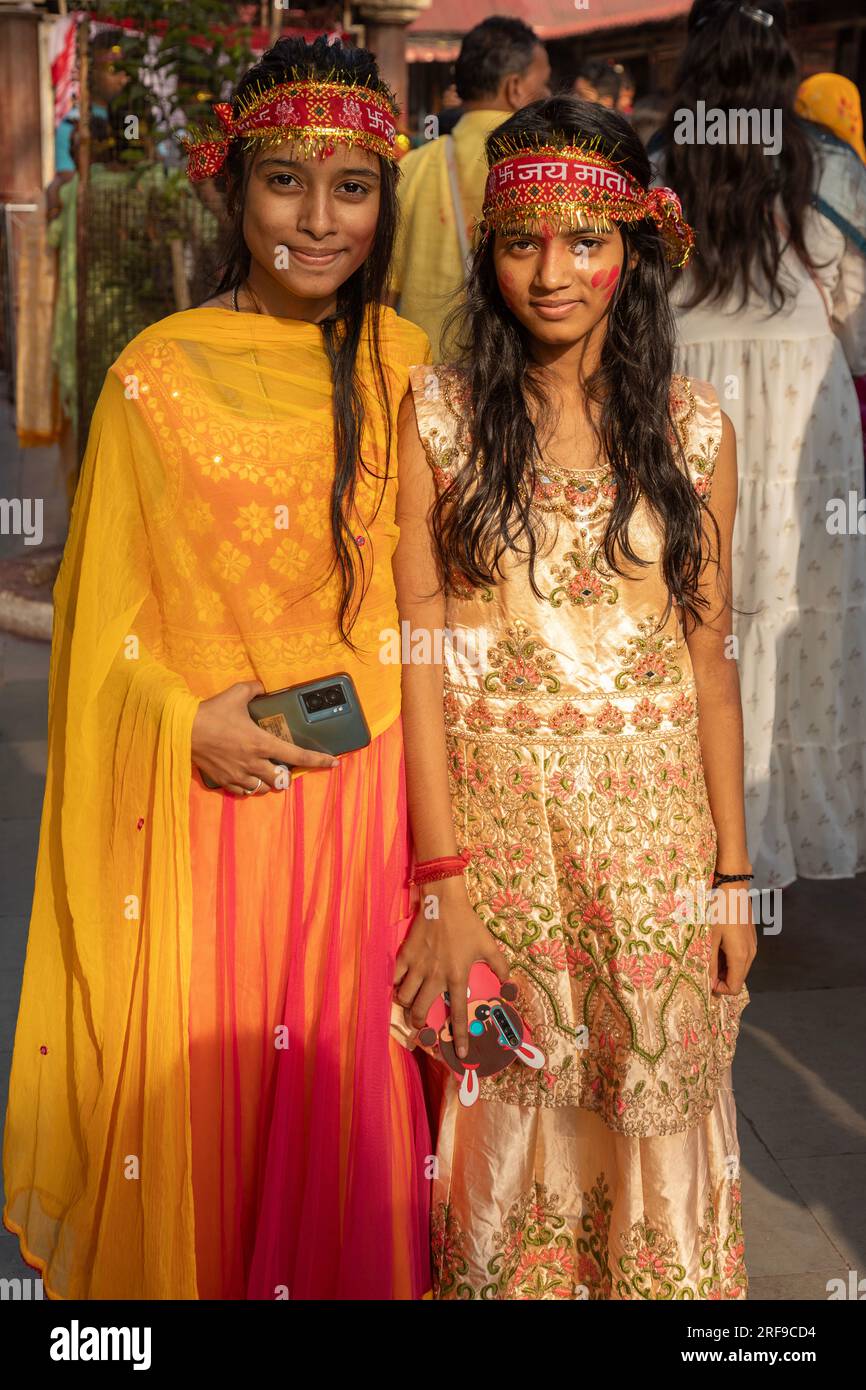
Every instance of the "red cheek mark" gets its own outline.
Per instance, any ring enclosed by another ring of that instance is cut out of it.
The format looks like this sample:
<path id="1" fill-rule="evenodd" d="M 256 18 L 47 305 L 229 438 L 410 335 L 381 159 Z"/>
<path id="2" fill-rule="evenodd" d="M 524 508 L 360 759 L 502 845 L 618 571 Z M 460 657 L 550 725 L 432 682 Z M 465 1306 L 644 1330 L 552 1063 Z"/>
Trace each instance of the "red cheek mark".
<path id="1" fill-rule="evenodd" d="M 597 288 L 605 277 L 605 272 L 601 269 L 595 272 L 591 278 L 591 284 L 593 288 Z"/>
<path id="2" fill-rule="evenodd" d="M 605 301 L 609 301 L 615 293 L 616 287 L 616 283 L 618 279 L 620 268 L 615 265 L 611 270 L 606 283 L 610 286 L 606 291 L 604 296 Z"/>
<path id="3" fill-rule="evenodd" d="M 509 287 L 513 284 L 513 277 L 510 272 L 504 271 L 501 277 L 502 284 L 503 284 Z"/>

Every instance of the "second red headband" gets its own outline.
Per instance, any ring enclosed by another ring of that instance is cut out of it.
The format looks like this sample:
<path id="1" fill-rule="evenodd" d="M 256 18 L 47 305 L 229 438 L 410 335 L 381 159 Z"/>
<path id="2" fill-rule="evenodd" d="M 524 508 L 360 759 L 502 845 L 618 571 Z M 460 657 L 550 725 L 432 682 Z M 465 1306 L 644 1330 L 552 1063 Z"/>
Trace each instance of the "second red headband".
<path id="1" fill-rule="evenodd" d="M 694 247 L 694 232 L 683 217 L 681 205 L 673 190 L 666 188 L 646 189 L 601 155 L 565 148 L 549 147 L 522 151 L 496 161 L 487 178 L 483 211 L 486 227 L 501 231 L 513 226 L 526 231 L 531 223 L 560 224 L 576 217 L 609 229 L 616 222 L 632 223 L 649 217 L 658 225 L 669 261 L 676 266 L 685 266 Z"/>

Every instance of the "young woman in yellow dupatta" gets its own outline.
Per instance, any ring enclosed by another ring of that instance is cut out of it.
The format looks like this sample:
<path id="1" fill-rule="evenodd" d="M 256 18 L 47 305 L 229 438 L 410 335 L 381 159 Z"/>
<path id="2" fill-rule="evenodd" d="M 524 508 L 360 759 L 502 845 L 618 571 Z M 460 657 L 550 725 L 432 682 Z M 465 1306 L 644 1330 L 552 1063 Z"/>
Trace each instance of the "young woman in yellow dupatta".
<path id="1" fill-rule="evenodd" d="M 426 335 L 380 304 L 395 227 L 395 105 L 368 52 L 282 39 L 243 80 L 231 104 L 215 108 L 222 127 L 190 142 L 190 177 L 224 179 L 234 234 L 221 291 L 206 306 L 173 315 L 137 336 L 109 371 L 94 417 L 55 599 L 46 793 L 4 1144 L 5 1220 L 51 1297 L 99 1299 L 420 1298 L 429 1290 L 424 1156 L 430 1147 L 415 1061 L 391 1025 L 394 957 L 410 918 L 399 668 L 379 658 L 397 621 L 391 559 L 396 542 L 394 424 L 411 366 L 429 359 Z M 353 677 L 373 740 L 335 762 L 260 731 L 245 709 L 253 694 L 344 670 Z M 294 767 L 289 787 L 272 758 Z"/>

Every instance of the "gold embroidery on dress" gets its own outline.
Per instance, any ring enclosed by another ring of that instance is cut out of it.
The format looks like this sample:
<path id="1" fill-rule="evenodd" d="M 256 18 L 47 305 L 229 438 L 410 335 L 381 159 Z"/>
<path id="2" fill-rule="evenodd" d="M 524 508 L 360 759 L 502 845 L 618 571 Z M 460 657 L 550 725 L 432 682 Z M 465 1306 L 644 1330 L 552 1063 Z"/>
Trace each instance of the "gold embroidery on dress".
<path id="1" fill-rule="evenodd" d="M 613 473 L 609 466 L 583 470 L 570 470 L 545 464 L 538 474 L 532 504 L 536 511 L 558 515 L 570 522 L 591 522 L 599 515 L 608 513 L 615 498 L 617 489 Z"/>
<path id="2" fill-rule="evenodd" d="M 557 511 L 550 550 L 538 559 L 540 600 L 532 593 L 521 557 L 505 556 L 501 581 L 483 592 L 470 588 L 447 594 L 446 624 L 486 638 L 486 658 L 471 666 L 449 649 L 444 662 L 444 704 L 453 813 L 458 842 L 471 856 L 466 879 L 473 906 L 500 943 L 521 990 L 520 1007 L 547 1062 L 541 1072 L 515 1066 L 481 1083 L 481 1097 L 523 1106 L 580 1106 L 596 1111 L 611 1129 L 629 1136 L 660 1135 L 686 1131 L 709 1111 L 734 1050 L 747 990 L 736 998 L 712 996 L 709 977 L 710 924 L 688 905 L 710 883 L 717 847 L 701 761 L 696 690 L 687 646 L 675 608 L 659 626 L 668 599 L 661 563 L 661 536 L 645 508 L 635 512 L 634 543 L 646 566 L 629 575 L 611 576 L 601 562 L 604 533 L 613 499 L 611 471 L 549 469 L 532 504 L 540 510 Z M 424 442 L 440 488 L 460 465 L 468 410 L 466 387 L 453 368 L 437 368 L 440 398 L 419 402 Z M 707 498 L 718 447 L 718 412 L 686 377 L 672 380 L 671 411 L 693 486 Z"/>
<path id="3" fill-rule="evenodd" d="M 565 552 L 564 560 L 568 563 L 553 567 L 552 572 L 558 586 L 548 595 L 548 600 L 553 607 L 559 607 L 566 597 L 573 605 L 584 607 L 603 602 L 614 605 L 618 597 L 618 589 L 611 579 L 611 572 L 603 565 L 600 545 L 593 549 L 581 544 L 580 537 L 575 537 L 572 543 L 572 549 Z"/>
<path id="4" fill-rule="evenodd" d="M 463 1227 L 454 1206 L 442 1200 L 434 1205 L 431 1224 L 435 1300 L 602 1300 L 745 1299 L 749 1286 L 744 1260 L 741 1187 L 738 1181 L 728 1182 L 703 1210 L 695 1241 L 685 1242 L 643 1218 L 621 1234 L 611 1231 L 614 1206 L 605 1172 L 600 1170 L 588 1191 L 583 1192 L 578 1211 L 567 1211 L 562 1197 L 538 1179 L 504 1211 L 502 1225 L 490 1242 L 496 1252 L 481 1269 L 470 1265 L 471 1231 Z"/>
<path id="5" fill-rule="evenodd" d="M 623 659 L 623 665 L 613 681 L 618 691 L 636 687 L 654 689 L 664 685 L 677 684 L 682 680 L 683 670 L 676 659 L 678 643 L 671 634 L 658 634 L 657 625 L 651 617 L 640 621 L 637 626 L 637 633 L 629 636 L 625 645 L 619 649 L 618 655 Z"/>
<path id="6" fill-rule="evenodd" d="M 483 685 L 486 691 L 513 694 L 521 694 L 544 687 L 550 695 L 560 690 L 560 681 L 552 669 L 556 660 L 555 655 L 545 649 L 540 640 L 532 634 L 525 623 L 518 619 L 515 624 L 507 629 L 504 638 L 491 649 L 488 655 L 488 663 L 491 669 L 484 679 Z"/>

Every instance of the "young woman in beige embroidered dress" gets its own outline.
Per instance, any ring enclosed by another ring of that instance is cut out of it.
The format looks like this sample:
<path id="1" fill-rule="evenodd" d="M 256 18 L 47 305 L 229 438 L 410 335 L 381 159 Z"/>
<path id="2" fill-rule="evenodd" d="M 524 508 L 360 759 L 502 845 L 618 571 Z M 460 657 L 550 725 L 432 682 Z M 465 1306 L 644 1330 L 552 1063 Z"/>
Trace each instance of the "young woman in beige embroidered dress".
<path id="1" fill-rule="evenodd" d="M 731 1066 L 756 938 L 748 901 L 738 674 L 726 644 L 736 464 L 731 425 L 708 384 L 675 375 L 663 256 L 690 235 L 665 203 L 644 203 L 650 170 L 639 142 L 621 117 L 570 98 L 555 98 L 518 112 L 487 141 L 492 171 L 536 147 L 559 158 L 612 159 L 629 181 L 635 202 L 571 205 L 560 184 L 557 229 L 485 206 L 489 234 L 476 253 L 464 320 L 473 351 L 457 365 L 412 368 L 414 404 L 403 402 L 396 569 L 402 616 L 415 628 L 449 631 L 442 662 L 404 667 L 404 721 L 410 808 L 418 860 L 468 851 L 466 875 L 437 882 L 438 921 L 421 910 L 398 957 L 397 997 L 417 1029 L 440 989 L 451 992 L 457 1050 L 467 1041 L 466 979 L 471 962 L 481 958 L 520 986 L 519 1006 L 546 1061 L 540 1071 L 516 1063 L 482 1083 L 476 1105 L 461 1105 L 454 1076 L 445 1081 L 434 1184 L 435 1297 L 505 1299 L 744 1298 L 747 1291 Z M 715 873 L 731 878 L 709 897 Z M 595 189 L 610 175 L 584 175 Z"/>

